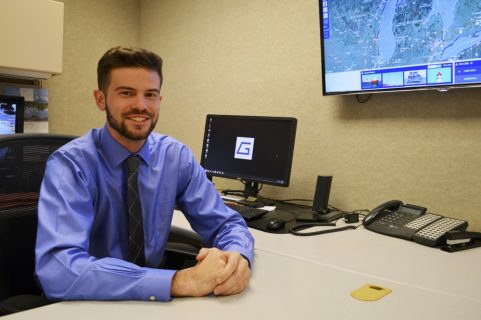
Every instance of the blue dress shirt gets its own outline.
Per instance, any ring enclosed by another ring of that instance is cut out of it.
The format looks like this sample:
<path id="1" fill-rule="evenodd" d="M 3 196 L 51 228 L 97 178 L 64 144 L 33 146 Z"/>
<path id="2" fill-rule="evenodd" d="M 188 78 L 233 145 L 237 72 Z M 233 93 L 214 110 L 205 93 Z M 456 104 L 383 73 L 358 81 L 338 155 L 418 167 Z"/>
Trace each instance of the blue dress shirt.
<path id="1" fill-rule="evenodd" d="M 170 300 L 171 281 L 175 271 L 156 268 L 162 260 L 176 203 L 195 231 L 200 234 L 207 246 L 238 252 L 248 259 L 252 267 L 254 239 L 240 215 L 226 207 L 189 148 L 170 137 L 152 132 L 138 153 L 142 159 L 138 176 L 144 226 L 146 267 L 140 267 L 127 261 L 128 240 L 126 204 L 126 158 L 131 155 L 129 151 L 115 141 L 105 127 L 98 129 L 93 129 L 83 136 L 67 144 L 52 154 L 48 162 L 40 194 L 38 218 L 39 218 L 36 251 L 36 274 L 47 296 L 52 299 L 69 300 Z"/>

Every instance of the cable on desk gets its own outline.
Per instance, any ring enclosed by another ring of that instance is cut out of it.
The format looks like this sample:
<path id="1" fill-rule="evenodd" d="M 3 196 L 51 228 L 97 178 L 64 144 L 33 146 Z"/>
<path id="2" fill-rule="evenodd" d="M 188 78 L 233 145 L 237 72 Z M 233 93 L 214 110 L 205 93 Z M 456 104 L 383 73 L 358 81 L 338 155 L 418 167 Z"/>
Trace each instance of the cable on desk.
<path id="1" fill-rule="evenodd" d="M 300 224 L 293 227 L 289 229 L 289 233 L 290 233 L 297 236 L 311 236 L 337 232 L 350 229 L 356 229 L 357 227 L 358 226 L 351 225 L 347 225 L 342 227 L 330 229 L 321 230 L 312 232 L 300 232 L 301 230 L 305 230 L 305 229 L 317 226 L 334 226 L 337 224 L 333 223 L 310 223 L 308 224 Z"/>
<path id="2" fill-rule="evenodd" d="M 359 218 L 363 218 L 371 211 L 368 209 L 357 209 L 359 210 L 355 210 L 348 212 L 346 212 L 345 215 L 346 216 L 350 214 L 357 214 L 361 217 Z"/>
<path id="3" fill-rule="evenodd" d="M 289 205 L 293 205 L 304 208 L 312 208 L 313 199 L 304 199 L 298 198 L 294 198 L 292 199 L 270 199 L 273 201 L 280 203 Z M 332 211 L 343 211 L 332 205 L 328 204 L 328 209 Z M 294 202 L 309 202 L 312 204 L 308 205 L 300 204 Z"/>
<path id="4" fill-rule="evenodd" d="M 352 229 L 356 229 L 363 224 L 359 223 L 359 216 L 363 216 L 366 215 L 360 212 L 369 211 L 369 210 L 362 209 L 360 210 L 355 210 L 350 212 L 346 212 L 340 211 L 343 213 L 342 217 L 338 219 L 334 222 L 310 222 L 298 224 L 292 227 L 288 231 L 292 234 L 298 236 L 311 236 L 324 234 L 342 231 Z M 310 232 L 300 232 L 306 229 L 319 226 L 335 226 L 340 219 L 344 219 L 344 221 L 349 224 L 338 228 L 327 229 Z M 353 225 L 354 223 L 358 223 L 357 225 Z"/>
<path id="5" fill-rule="evenodd" d="M 272 199 L 275 200 L 277 202 L 290 205 L 297 205 L 301 206 L 312 207 L 312 205 L 301 205 L 294 202 L 308 202 L 312 203 L 314 201 L 311 199 L 307 199 L 294 198 L 290 199 Z"/>
<path id="6" fill-rule="evenodd" d="M 312 199 L 295 198 L 285 199 L 277 199 L 269 198 L 258 195 L 257 200 L 261 205 L 271 206 L 277 203 L 296 206 L 300 208 L 305 208 L 309 209 L 312 208 L 312 204 L 311 205 L 307 205 L 296 203 L 294 202 L 308 202 L 313 203 Z M 346 212 L 332 205 L 328 204 L 328 209 L 331 211 L 337 211 L 343 213 L 342 217 L 344 218 L 347 223 L 354 223 L 358 221 L 360 215 L 361 219 L 362 218 L 371 211 L 367 209 L 360 209 Z M 222 193 L 226 195 L 233 194 L 240 195 L 244 195 L 242 190 L 225 189 L 220 191 Z M 287 208 L 282 209 L 296 216 L 299 212 L 292 211 Z M 355 217 L 356 216 L 355 220 L 351 220 Z"/>
<path id="7" fill-rule="evenodd" d="M 219 192 L 225 195 L 236 195 L 243 196 L 243 190 L 224 189 L 217 189 Z"/>

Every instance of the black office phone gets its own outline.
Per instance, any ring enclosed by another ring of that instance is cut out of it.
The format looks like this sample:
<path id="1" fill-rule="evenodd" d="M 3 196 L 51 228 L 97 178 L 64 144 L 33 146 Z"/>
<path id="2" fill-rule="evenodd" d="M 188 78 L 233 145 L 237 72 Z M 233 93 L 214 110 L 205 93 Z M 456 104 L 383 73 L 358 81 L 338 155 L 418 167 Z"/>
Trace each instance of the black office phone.
<path id="1" fill-rule="evenodd" d="M 363 223 L 366 229 L 375 232 L 386 235 L 414 241 L 420 244 L 432 247 L 435 247 L 446 243 L 446 233 L 453 230 L 466 230 L 468 225 L 467 221 L 446 217 L 432 213 L 427 213 L 427 208 L 410 204 L 405 204 L 398 200 L 392 200 L 382 204 L 374 209 L 364 218 Z"/>

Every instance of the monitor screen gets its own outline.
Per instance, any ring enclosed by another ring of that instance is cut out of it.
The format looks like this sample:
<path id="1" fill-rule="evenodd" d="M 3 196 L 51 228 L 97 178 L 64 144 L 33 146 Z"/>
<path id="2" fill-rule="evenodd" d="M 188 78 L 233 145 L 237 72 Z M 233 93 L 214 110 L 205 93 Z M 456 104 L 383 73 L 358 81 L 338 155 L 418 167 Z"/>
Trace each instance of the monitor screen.
<path id="1" fill-rule="evenodd" d="M 418 0 L 414 1 L 402 0 L 355 0 L 351 1 L 329 0 L 319 0 L 322 62 L 323 95 L 342 94 L 359 94 L 375 92 L 429 89 L 444 91 L 456 87 L 481 86 L 481 2 L 464 0 Z"/>
<path id="2" fill-rule="evenodd" d="M 24 98 L 20 96 L 14 96 L 0 95 L 0 134 L 6 134 L 23 133 L 24 125 Z"/>
<path id="3" fill-rule="evenodd" d="M 257 184 L 267 184 L 287 187 L 289 185 L 297 122 L 296 118 L 284 117 L 250 116 L 228 115 L 217 115 L 209 114 L 206 119 L 205 129 L 201 159 L 201 164 L 209 176 L 214 176 L 242 180 L 246 185 L 244 196 L 257 196 Z"/>

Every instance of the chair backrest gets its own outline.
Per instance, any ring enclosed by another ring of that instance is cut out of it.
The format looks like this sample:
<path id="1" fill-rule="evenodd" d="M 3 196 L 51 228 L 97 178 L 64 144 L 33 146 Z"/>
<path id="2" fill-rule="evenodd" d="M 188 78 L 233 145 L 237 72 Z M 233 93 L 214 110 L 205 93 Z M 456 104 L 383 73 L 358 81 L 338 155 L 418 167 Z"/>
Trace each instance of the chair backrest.
<path id="1" fill-rule="evenodd" d="M 45 169 L 46 162 L 50 154 L 66 143 L 77 137 L 69 135 L 47 134 L 14 134 L 12 135 L 0 135 L 0 282 L 0 300 L 12 296 L 23 294 L 40 294 L 41 290 L 36 283 L 34 275 L 34 255 L 37 225 L 37 208 L 38 196 Z"/>

